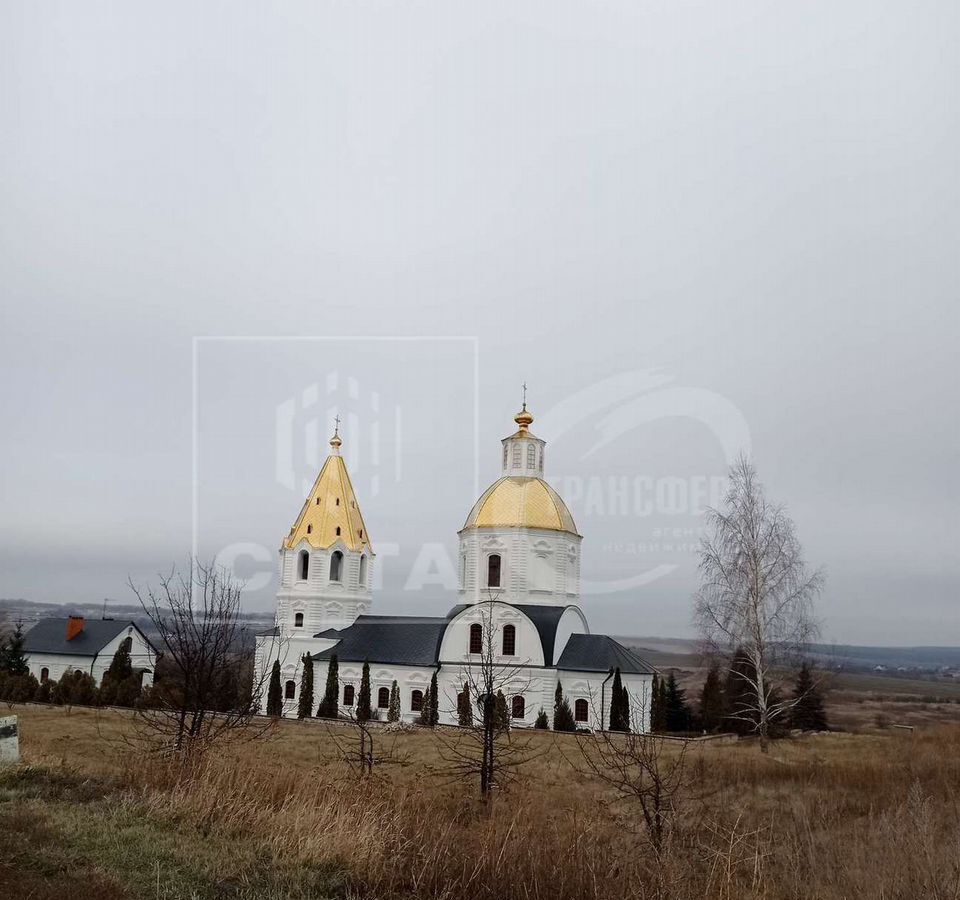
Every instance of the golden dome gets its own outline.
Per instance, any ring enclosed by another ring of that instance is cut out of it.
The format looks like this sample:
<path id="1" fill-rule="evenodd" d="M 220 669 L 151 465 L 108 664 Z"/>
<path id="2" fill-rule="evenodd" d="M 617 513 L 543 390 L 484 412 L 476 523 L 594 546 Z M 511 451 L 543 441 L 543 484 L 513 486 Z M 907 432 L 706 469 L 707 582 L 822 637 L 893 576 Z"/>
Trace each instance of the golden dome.
<path id="1" fill-rule="evenodd" d="M 498 527 L 521 527 L 561 531 L 577 534 L 576 525 L 562 498 L 541 478 L 508 476 L 498 480 L 483 493 L 470 512 L 463 529 Z"/>
<path id="2" fill-rule="evenodd" d="M 534 420 L 534 416 L 526 408 L 525 402 L 522 409 L 522 410 L 515 415 L 514 420 L 520 427 L 520 431 L 526 431 L 530 425 Z"/>

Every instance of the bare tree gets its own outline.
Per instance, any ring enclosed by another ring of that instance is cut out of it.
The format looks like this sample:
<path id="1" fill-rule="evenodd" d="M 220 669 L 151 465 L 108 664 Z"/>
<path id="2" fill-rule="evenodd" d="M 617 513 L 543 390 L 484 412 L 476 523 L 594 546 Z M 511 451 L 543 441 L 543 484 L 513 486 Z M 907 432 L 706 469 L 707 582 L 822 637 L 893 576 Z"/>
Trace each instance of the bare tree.
<path id="1" fill-rule="evenodd" d="M 502 787 L 515 778 L 518 768 L 541 753 L 528 738 L 517 734 L 510 726 L 510 708 L 505 715 L 497 713 L 497 695 L 505 698 L 522 694 L 529 685 L 521 665 L 502 660 L 496 649 L 496 625 L 493 613 L 499 597 L 490 591 L 487 599 L 476 604 L 480 613 L 481 649 L 472 660 L 462 666 L 457 682 L 469 695 L 463 702 L 477 705 L 479 715 L 471 718 L 471 722 L 450 733 L 439 732 L 440 755 L 445 765 L 443 771 L 455 778 L 479 777 L 481 798 L 486 802 L 491 799 L 494 787 Z M 454 698 L 447 698 L 452 708 Z"/>
<path id="2" fill-rule="evenodd" d="M 240 665 L 249 652 L 245 642 L 246 630 L 241 617 L 241 586 L 224 568 L 190 559 L 185 573 L 173 569 L 170 574 L 159 578 L 159 586 L 140 588 L 130 581 L 130 586 L 159 636 L 166 665 L 173 671 L 171 677 L 160 682 L 150 693 L 149 703 L 137 713 L 138 737 L 146 739 L 149 745 L 162 751 L 188 755 L 201 754 L 223 738 L 254 737 L 270 725 L 268 721 L 258 729 L 249 728 L 258 710 L 264 684 L 255 680 L 248 689 L 234 691 L 229 703 L 223 703 L 222 688 L 225 673 Z"/>
<path id="3" fill-rule="evenodd" d="M 708 534 L 701 540 L 700 555 L 701 586 L 695 601 L 695 617 L 708 653 L 726 658 L 731 676 L 743 680 L 745 702 L 732 715 L 751 722 L 760 736 L 761 750 L 767 752 L 770 724 L 795 702 L 781 697 L 776 690 L 772 672 L 776 664 L 811 640 L 818 630 L 813 616 L 813 603 L 822 588 L 822 572 L 808 573 L 794 525 L 782 506 L 769 501 L 750 461 L 742 455 L 731 468 L 730 485 L 722 510 L 710 509 L 707 513 Z M 748 658 L 750 666 L 729 667 L 729 662 L 737 652 Z"/>
<path id="4" fill-rule="evenodd" d="M 615 790 L 614 804 L 635 804 L 641 811 L 644 830 L 651 845 L 659 857 L 672 832 L 679 810 L 686 799 L 690 781 L 687 761 L 690 741 L 666 738 L 652 733 L 632 731 L 627 733 L 598 730 L 588 735 L 578 736 L 580 760 L 576 767 L 580 772 L 594 777 Z"/>

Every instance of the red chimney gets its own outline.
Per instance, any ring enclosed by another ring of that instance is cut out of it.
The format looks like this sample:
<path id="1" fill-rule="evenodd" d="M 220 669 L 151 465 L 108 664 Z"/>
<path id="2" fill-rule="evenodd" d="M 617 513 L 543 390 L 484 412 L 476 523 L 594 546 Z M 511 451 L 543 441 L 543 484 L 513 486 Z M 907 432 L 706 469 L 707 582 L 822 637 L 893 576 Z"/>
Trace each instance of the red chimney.
<path id="1" fill-rule="evenodd" d="M 71 641 L 83 632 L 85 625 L 85 620 L 83 616 L 70 616 L 67 623 L 66 640 Z"/>

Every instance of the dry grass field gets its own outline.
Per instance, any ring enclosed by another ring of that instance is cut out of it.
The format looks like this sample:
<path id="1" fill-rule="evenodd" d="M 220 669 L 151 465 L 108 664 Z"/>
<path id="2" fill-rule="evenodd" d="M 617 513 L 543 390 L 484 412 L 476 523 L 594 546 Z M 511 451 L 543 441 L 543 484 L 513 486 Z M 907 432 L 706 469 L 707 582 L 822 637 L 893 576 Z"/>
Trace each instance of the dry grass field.
<path id="1" fill-rule="evenodd" d="M 281 722 L 266 738 L 211 755 L 199 768 L 179 768 L 126 749 L 121 739 L 129 729 L 128 713 L 32 706 L 13 706 L 21 721 L 23 764 L 0 775 L 0 895 L 27 898 L 250 898 L 360 897 L 499 898 L 822 898 L 960 898 L 960 725 L 940 725 L 911 733 L 825 734 L 777 742 L 765 757 L 753 742 L 698 744 L 689 759 L 689 785 L 671 837 L 659 860 L 646 842 L 637 809 L 611 801 L 605 789 L 578 772 L 577 736 L 535 734 L 541 754 L 527 766 L 523 783 L 499 794 L 488 809 L 476 800 L 476 785 L 445 778 L 436 736 L 425 730 L 396 736 L 395 761 L 378 767 L 371 779 L 360 779 L 338 759 L 330 729 L 318 723 Z"/>

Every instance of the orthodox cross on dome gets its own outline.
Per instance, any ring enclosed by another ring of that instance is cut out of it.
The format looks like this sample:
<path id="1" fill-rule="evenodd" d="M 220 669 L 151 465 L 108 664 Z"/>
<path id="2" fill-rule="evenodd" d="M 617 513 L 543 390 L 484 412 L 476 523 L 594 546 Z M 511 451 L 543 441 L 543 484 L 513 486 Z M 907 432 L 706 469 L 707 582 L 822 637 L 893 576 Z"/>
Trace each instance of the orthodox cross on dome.
<path id="1" fill-rule="evenodd" d="M 335 450 L 341 446 L 342 442 L 339 436 L 339 425 L 341 420 L 338 413 L 335 417 L 335 432 L 330 441 L 330 446 Z"/>

